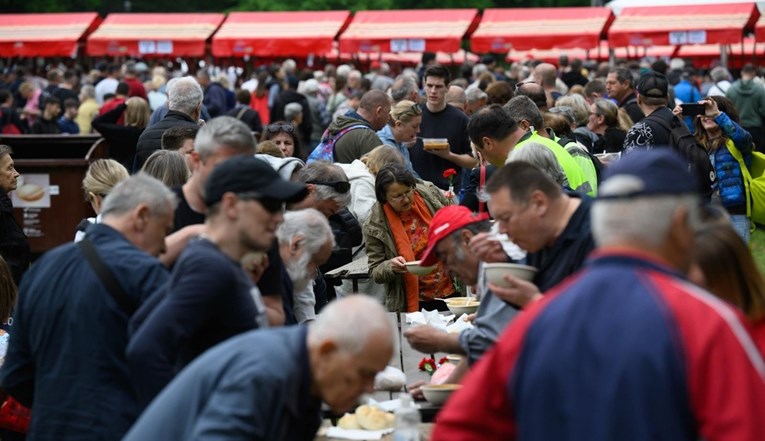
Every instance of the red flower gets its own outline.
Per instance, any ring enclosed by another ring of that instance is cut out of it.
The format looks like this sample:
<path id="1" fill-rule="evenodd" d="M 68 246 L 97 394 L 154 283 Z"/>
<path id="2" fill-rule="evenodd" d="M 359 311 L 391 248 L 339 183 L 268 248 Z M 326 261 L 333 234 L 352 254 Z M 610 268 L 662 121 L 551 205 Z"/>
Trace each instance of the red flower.
<path id="1" fill-rule="evenodd" d="M 429 375 L 433 375 L 437 368 L 435 360 L 432 358 L 423 358 L 420 362 L 418 368 L 419 366 L 419 370 L 427 372 Z"/>
<path id="2" fill-rule="evenodd" d="M 438 361 L 439 366 L 448 363 L 448 361 L 447 357 L 444 357 Z"/>
<path id="3" fill-rule="evenodd" d="M 455 169 L 451 168 L 444 170 L 442 177 L 446 179 L 450 178 L 451 176 L 455 176 L 457 173 Z"/>

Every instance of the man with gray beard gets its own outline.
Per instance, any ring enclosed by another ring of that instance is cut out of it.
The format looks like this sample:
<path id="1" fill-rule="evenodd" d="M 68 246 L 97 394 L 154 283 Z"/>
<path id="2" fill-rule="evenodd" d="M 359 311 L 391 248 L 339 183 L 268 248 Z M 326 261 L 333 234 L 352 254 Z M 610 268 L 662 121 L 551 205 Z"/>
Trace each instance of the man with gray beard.
<path id="1" fill-rule="evenodd" d="M 288 295 L 284 300 L 285 320 L 285 325 L 296 324 L 305 320 L 295 308 L 295 298 L 300 298 L 299 294 L 307 290 L 311 291 L 310 296 L 313 296 L 311 283 L 314 279 L 318 268 L 328 260 L 335 244 L 333 233 L 326 217 L 316 209 L 308 209 L 285 212 L 283 222 L 279 227 L 276 233 L 279 244 L 279 252 L 289 279 L 285 283 L 293 284 L 293 289 L 284 291 L 290 293 L 295 292 L 294 297 Z"/>

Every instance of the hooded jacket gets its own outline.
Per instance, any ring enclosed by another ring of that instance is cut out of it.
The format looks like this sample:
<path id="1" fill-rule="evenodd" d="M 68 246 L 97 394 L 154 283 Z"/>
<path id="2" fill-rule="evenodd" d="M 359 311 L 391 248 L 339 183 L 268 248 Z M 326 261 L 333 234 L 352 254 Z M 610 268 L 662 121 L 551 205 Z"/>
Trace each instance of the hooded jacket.
<path id="1" fill-rule="evenodd" d="M 382 142 L 372 127 L 371 124 L 355 112 L 349 112 L 348 114 L 340 116 L 334 121 L 330 125 L 326 132 L 332 137 L 347 127 L 362 125 L 366 127 L 349 131 L 336 141 L 334 147 L 334 161 L 336 162 L 349 164 L 358 159 L 378 146 L 382 144 Z"/>
<path id="2" fill-rule="evenodd" d="M 738 80 L 729 88 L 726 97 L 732 101 L 739 113 L 741 126 L 746 127 L 762 127 L 763 123 L 762 118 L 765 117 L 765 88 L 752 80 Z"/>

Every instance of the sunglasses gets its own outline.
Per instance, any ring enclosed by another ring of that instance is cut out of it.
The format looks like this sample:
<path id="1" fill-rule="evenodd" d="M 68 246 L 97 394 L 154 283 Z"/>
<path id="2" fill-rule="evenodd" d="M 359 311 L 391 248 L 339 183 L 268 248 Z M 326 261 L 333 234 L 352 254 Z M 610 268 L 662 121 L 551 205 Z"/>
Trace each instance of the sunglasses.
<path id="1" fill-rule="evenodd" d="M 283 132 L 292 133 L 294 129 L 293 125 L 289 123 L 275 123 L 269 124 L 266 128 L 268 132 L 273 133 Z"/>
<path id="2" fill-rule="evenodd" d="M 271 198 L 264 196 L 259 193 L 255 192 L 249 192 L 237 194 L 237 197 L 241 200 L 247 201 L 254 200 L 258 202 L 266 211 L 272 214 L 280 213 L 285 211 L 285 203 L 281 200 Z"/>
<path id="3" fill-rule="evenodd" d="M 341 194 L 344 194 L 349 192 L 351 186 L 348 181 L 332 181 L 326 182 L 312 181 L 308 181 L 307 184 L 319 185 L 332 187 L 335 191 Z"/>

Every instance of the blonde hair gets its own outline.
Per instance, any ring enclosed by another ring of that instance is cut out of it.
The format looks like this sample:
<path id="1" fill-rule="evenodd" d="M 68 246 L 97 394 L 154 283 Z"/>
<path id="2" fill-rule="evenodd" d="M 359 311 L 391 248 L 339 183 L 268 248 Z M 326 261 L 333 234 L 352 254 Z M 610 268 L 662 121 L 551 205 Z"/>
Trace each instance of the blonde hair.
<path id="1" fill-rule="evenodd" d="M 369 172 L 374 176 L 376 176 L 378 171 L 383 167 L 390 164 L 394 164 L 405 165 L 405 160 L 403 156 L 396 147 L 394 147 L 387 145 L 380 145 L 372 150 L 361 158 L 361 161 L 366 165 Z"/>
<path id="2" fill-rule="evenodd" d="M 17 301 L 17 287 L 13 279 L 13 275 L 7 262 L 0 256 L 0 322 L 6 323 L 11 316 L 12 313 Z"/>
<path id="3" fill-rule="evenodd" d="M 129 178 L 129 174 L 126 168 L 118 162 L 112 159 L 100 159 L 91 163 L 82 182 L 82 186 L 86 201 L 90 203 L 90 193 L 101 196 L 105 196 L 120 182 Z"/>
<path id="4" fill-rule="evenodd" d="M 618 113 L 619 129 L 620 129 L 626 132 L 630 130 L 634 124 L 631 118 L 624 108 L 618 108 Z"/>
<path id="5" fill-rule="evenodd" d="M 259 143 L 256 148 L 256 153 L 265 154 L 279 158 L 285 158 L 285 156 L 281 149 L 272 141 L 267 140 Z"/>
<path id="6" fill-rule="evenodd" d="M 31 92 L 35 90 L 35 86 L 32 83 L 28 82 L 23 82 L 19 87 L 19 91 L 20 93 Z"/>
<path id="7" fill-rule="evenodd" d="M 163 182 L 167 187 L 172 188 L 181 186 L 187 182 L 190 176 L 190 172 L 186 161 L 184 155 L 177 151 L 163 150 L 158 150 L 151 154 L 142 167 L 141 171 Z"/>
<path id="8" fill-rule="evenodd" d="M 418 104 L 409 100 L 402 100 L 392 107 L 389 113 L 389 125 L 393 125 L 397 120 L 404 124 L 411 122 L 414 117 L 422 115 L 422 111 Z"/>
<path id="9" fill-rule="evenodd" d="M 147 126 L 151 112 L 147 101 L 140 97 L 132 97 L 126 101 L 126 109 L 124 113 L 124 124 L 127 126 L 132 126 L 140 128 L 144 128 Z"/>

